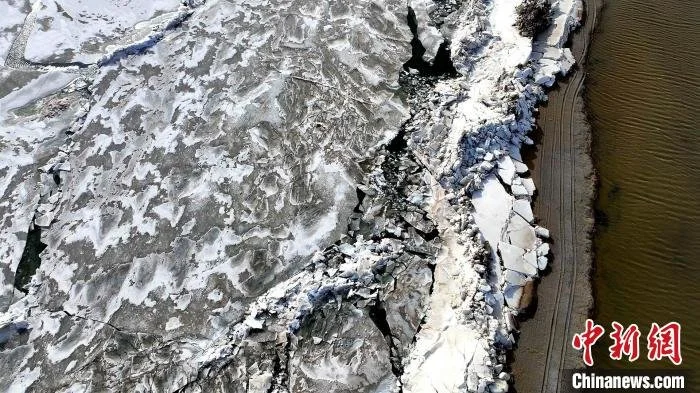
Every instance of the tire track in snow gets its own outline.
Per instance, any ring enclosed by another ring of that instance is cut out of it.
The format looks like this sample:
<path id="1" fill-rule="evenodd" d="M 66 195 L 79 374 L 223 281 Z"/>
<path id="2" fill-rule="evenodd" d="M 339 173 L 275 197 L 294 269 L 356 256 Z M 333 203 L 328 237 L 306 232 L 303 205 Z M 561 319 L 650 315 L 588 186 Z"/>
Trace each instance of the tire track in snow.
<path id="1" fill-rule="evenodd" d="M 591 165 L 587 150 L 589 137 L 582 113 L 583 105 L 581 94 L 586 72 L 577 66 L 567 79 L 558 81 L 558 87 L 549 92 L 549 103 L 541 109 L 538 121 L 543 133 L 540 148 L 531 167 L 534 180 L 539 186 L 540 192 L 535 201 L 535 214 L 542 226 L 550 229 L 552 236 L 552 271 L 542 279 L 538 291 L 538 308 L 533 317 L 521 325 L 521 335 L 512 365 L 516 390 L 521 393 L 538 392 L 546 393 L 559 392 L 564 385 L 563 369 L 576 367 L 581 355 L 570 347 L 571 336 L 581 328 L 591 303 L 588 274 L 591 261 L 588 232 L 591 228 L 590 203 L 592 182 L 590 178 Z M 584 23 L 572 36 L 572 51 L 579 64 L 585 64 L 589 36 L 595 26 L 600 0 L 589 0 L 584 2 L 587 14 Z"/>

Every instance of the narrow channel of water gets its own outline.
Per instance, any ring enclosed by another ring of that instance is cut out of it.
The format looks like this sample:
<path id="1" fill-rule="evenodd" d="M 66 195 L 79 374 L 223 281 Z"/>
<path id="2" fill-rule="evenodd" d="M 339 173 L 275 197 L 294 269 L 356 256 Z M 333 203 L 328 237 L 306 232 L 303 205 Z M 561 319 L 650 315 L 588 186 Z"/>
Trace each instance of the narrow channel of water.
<path id="1" fill-rule="evenodd" d="M 651 363 L 646 360 L 646 338 L 651 322 L 679 321 L 682 325 L 682 351 L 684 368 L 697 370 L 700 365 L 700 27 L 700 3 L 696 0 L 608 0 L 592 42 L 587 70 L 587 103 L 593 131 L 593 156 L 600 182 L 596 219 L 594 289 L 596 298 L 595 321 L 607 328 L 606 336 L 595 347 L 595 365 L 605 368 L 646 368 L 669 367 L 669 360 Z M 641 358 L 631 366 L 627 362 L 609 360 L 608 355 L 610 324 L 613 320 L 626 324 L 637 323 L 642 331 L 640 342 Z"/>

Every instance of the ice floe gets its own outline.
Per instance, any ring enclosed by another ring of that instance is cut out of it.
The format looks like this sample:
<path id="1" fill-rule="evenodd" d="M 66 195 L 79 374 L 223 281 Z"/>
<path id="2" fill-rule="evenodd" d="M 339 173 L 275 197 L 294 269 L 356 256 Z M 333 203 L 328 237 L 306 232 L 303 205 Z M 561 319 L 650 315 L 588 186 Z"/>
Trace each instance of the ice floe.
<path id="1" fill-rule="evenodd" d="M 94 63 L 118 47 L 141 41 L 149 36 L 156 25 L 172 19 L 182 5 L 180 0 L 159 0 L 144 2 L 128 0 L 124 1 L 93 1 L 65 0 L 53 1 L 39 0 L 34 7 L 36 26 L 28 37 L 25 55 L 26 60 L 37 63 L 79 63 L 90 64 Z"/>

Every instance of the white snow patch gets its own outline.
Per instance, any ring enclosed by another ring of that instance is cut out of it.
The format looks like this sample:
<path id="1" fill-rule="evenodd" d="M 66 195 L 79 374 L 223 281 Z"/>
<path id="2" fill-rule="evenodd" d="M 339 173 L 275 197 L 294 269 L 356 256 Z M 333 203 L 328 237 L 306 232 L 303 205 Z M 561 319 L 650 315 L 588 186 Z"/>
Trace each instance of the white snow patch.
<path id="1" fill-rule="evenodd" d="M 179 319 L 178 317 L 170 317 L 166 323 L 165 328 L 166 331 L 174 330 L 182 326 L 182 324 Z"/>
<path id="2" fill-rule="evenodd" d="M 116 1 L 108 0 L 92 0 L 88 1 L 78 0 L 39 0 L 40 7 L 36 14 L 36 20 L 40 26 L 45 23 L 46 27 L 39 27 L 30 34 L 24 55 L 28 60 L 36 62 L 48 62 L 57 60 L 67 62 L 95 63 L 108 53 L 110 45 L 117 47 L 141 40 L 150 34 L 155 23 L 161 22 L 157 17 L 166 13 L 178 10 L 182 3 L 177 0 L 154 0 L 146 2 L 131 0 Z"/>

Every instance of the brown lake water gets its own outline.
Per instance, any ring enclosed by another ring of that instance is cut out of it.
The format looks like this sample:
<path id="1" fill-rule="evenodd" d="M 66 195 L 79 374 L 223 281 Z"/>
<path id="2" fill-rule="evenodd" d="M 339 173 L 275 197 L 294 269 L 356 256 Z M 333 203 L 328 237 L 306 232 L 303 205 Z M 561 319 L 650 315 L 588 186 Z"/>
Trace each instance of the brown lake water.
<path id="1" fill-rule="evenodd" d="M 698 370 L 700 365 L 700 2 L 696 0 L 607 0 L 591 44 L 587 68 L 586 95 L 593 136 L 593 156 L 600 182 L 596 217 L 594 291 L 596 299 L 594 320 L 606 328 L 606 336 L 595 345 L 595 365 L 604 368 L 665 368 L 672 365 L 668 360 L 653 362 L 646 361 L 646 338 L 651 322 L 662 324 L 673 320 L 682 323 L 682 368 Z M 633 364 L 608 358 L 610 324 L 613 320 L 624 324 L 637 323 L 642 333 L 640 341 L 641 358 Z"/>

